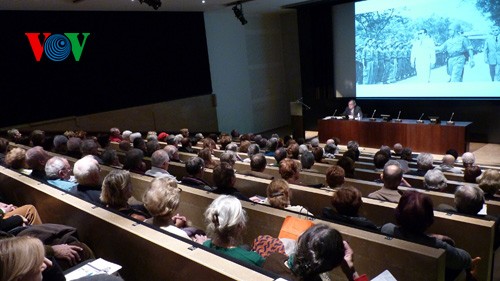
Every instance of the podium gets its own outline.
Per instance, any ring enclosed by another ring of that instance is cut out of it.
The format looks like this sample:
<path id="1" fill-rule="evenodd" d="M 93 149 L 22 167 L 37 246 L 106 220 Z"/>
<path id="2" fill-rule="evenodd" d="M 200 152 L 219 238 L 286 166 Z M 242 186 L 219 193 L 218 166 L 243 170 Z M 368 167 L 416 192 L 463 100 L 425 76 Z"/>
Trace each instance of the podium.
<path id="1" fill-rule="evenodd" d="M 292 132 L 294 140 L 295 139 L 301 138 L 305 139 L 305 133 L 303 123 L 303 116 L 302 109 L 303 105 L 301 102 L 293 101 L 295 102 L 290 102 L 291 122 Z"/>

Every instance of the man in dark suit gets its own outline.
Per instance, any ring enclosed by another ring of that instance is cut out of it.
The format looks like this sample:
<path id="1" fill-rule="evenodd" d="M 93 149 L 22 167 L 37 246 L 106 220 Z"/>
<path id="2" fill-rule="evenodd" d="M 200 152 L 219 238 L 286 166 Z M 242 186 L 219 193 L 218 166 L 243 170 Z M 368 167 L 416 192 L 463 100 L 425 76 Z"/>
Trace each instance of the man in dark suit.
<path id="1" fill-rule="evenodd" d="M 492 81 L 500 81 L 500 34 L 500 29 L 497 25 L 492 28 L 491 36 L 485 39 L 484 48 L 484 61 L 489 65 L 490 75 Z"/>
<path id="2" fill-rule="evenodd" d="M 348 105 L 342 114 L 344 116 L 348 116 L 349 119 L 354 119 L 356 118 L 361 119 L 363 116 L 363 114 L 360 107 L 356 105 L 356 101 L 354 100 L 350 100 L 348 103 Z"/>

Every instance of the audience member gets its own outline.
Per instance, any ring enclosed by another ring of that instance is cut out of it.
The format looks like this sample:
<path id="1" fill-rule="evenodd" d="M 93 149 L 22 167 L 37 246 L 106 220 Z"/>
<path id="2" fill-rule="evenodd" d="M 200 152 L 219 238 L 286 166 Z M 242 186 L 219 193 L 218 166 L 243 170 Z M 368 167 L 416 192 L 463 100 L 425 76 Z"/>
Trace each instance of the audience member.
<path id="1" fill-rule="evenodd" d="M 251 170 L 247 170 L 241 171 L 241 174 L 266 179 L 270 179 L 271 181 L 275 177 L 269 174 L 265 173 L 265 171 L 267 164 L 267 160 L 263 153 L 257 153 L 251 157 L 251 161 L 250 164 Z"/>
<path id="2" fill-rule="evenodd" d="M 4 281 L 24 280 L 31 281 L 35 281 L 42 280 L 42 272 L 52 266 L 52 262 L 45 257 L 45 251 L 43 243 L 37 238 L 26 236 L 21 236 L 19 237 L 13 237 L 2 239 L 0 239 L 0 258 L 1 280 Z"/>
<path id="3" fill-rule="evenodd" d="M 475 164 L 475 155 L 471 152 L 466 152 L 462 155 L 461 159 L 462 158 L 463 167 L 465 168 L 467 167 L 474 166 Z"/>
<path id="4" fill-rule="evenodd" d="M 267 141 L 266 148 L 265 156 L 269 156 L 274 157 L 276 149 L 278 148 L 278 139 L 272 137 Z"/>
<path id="5" fill-rule="evenodd" d="M 370 230 L 378 231 L 379 227 L 369 220 L 367 218 L 359 216 L 359 210 L 363 202 L 361 192 L 353 186 L 348 185 L 336 188 L 333 191 L 331 202 L 333 208 L 325 207 L 322 212 L 322 217 L 334 221 Z"/>
<path id="6" fill-rule="evenodd" d="M 247 151 L 248 158 L 243 159 L 242 161 L 248 163 L 250 163 L 252 158 L 254 154 L 255 155 L 259 153 L 260 153 L 260 149 L 258 145 L 256 144 L 251 144 L 248 148 L 248 153 Z"/>
<path id="7" fill-rule="evenodd" d="M 469 183 L 477 183 L 477 178 L 482 175 L 482 171 L 480 167 L 476 165 L 472 165 L 474 166 L 468 166 L 464 168 L 464 182 Z"/>
<path id="8" fill-rule="evenodd" d="M 139 132 L 135 132 L 131 133 L 128 139 L 133 145 L 135 139 L 140 138 L 142 139 L 142 134 Z"/>
<path id="9" fill-rule="evenodd" d="M 98 143 L 92 138 L 87 138 L 82 140 L 80 147 L 80 149 L 82 157 L 89 155 L 93 156 L 99 164 L 102 164 L 102 159 L 100 158 L 99 147 Z"/>
<path id="10" fill-rule="evenodd" d="M 345 177 L 350 178 L 356 178 L 355 175 L 355 165 L 354 161 L 350 157 L 344 156 L 343 156 L 337 160 L 337 165 L 343 168 L 345 173 Z"/>
<path id="11" fill-rule="evenodd" d="M 497 196 L 497 193 L 500 188 L 500 173 L 498 170 L 492 169 L 486 169 L 478 179 L 477 177 L 477 182 L 480 189 L 484 190 L 484 195 L 486 199 L 493 199 L 500 200 L 500 196 Z"/>
<path id="12" fill-rule="evenodd" d="M 215 189 L 216 190 L 212 191 L 218 194 L 223 194 L 232 195 L 241 200 L 249 201 L 248 197 L 244 195 L 235 188 L 234 185 L 236 181 L 236 178 L 234 170 L 230 164 L 222 162 L 213 169 L 213 180 Z"/>
<path id="13" fill-rule="evenodd" d="M 379 150 L 380 151 L 386 154 L 389 159 L 391 158 L 392 152 L 391 154 L 391 149 L 390 147 L 386 145 L 382 145 Z"/>
<path id="14" fill-rule="evenodd" d="M 189 138 L 189 129 L 187 128 L 181 128 L 180 130 L 180 134 L 181 134 L 183 138 Z"/>
<path id="15" fill-rule="evenodd" d="M 116 127 L 111 127 L 109 133 L 109 141 L 113 142 L 117 142 L 118 144 L 122 139 L 122 135 L 120 129 Z"/>
<path id="16" fill-rule="evenodd" d="M 210 151 L 210 153 L 213 153 L 213 151 L 218 149 L 217 145 L 214 139 L 207 137 L 202 140 L 202 149 L 204 148 L 208 148 Z"/>
<path id="17" fill-rule="evenodd" d="M 274 152 L 273 156 L 276 162 L 275 165 L 277 167 L 279 167 L 280 164 L 283 159 L 287 158 L 287 153 L 285 148 L 283 147 L 278 147 Z"/>
<path id="18" fill-rule="evenodd" d="M 125 140 L 130 141 L 130 136 L 132 133 L 132 131 L 128 130 L 124 130 L 122 133 L 122 140 Z"/>
<path id="19" fill-rule="evenodd" d="M 168 154 L 165 150 L 161 149 L 154 152 L 151 157 L 151 169 L 147 170 L 144 174 L 154 177 L 166 177 L 173 180 L 177 181 L 176 177 L 172 175 L 168 172 L 169 161 L 170 161 Z"/>
<path id="20" fill-rule="evenodd" d="M 300 184 L 299 179 L 300 175 L 298 166 L 295 160 L 294 160 L 286 158 L 281 161 L 279 168 L 279 172 L 281 176 L 281 178 L 285 180 L 290 184 Z"/>
<path id="21" fill-rule="evenodd" d="M 425 233 L 434 221 L 434 213 L 432 200 L 427 196 L 422 193 L 415 191 L 408 191 L 403 194 L 396 208 L 395 213 L 396 224 L 389 223 L 382 226 L 381 231 L 383 233 L 398 238 L 407 239 L 430 246 L 444 249 L 446 253 L 446 272 L 445 280 L 454 280 L 462 270 L 470 270 L 472 259 L 467 251 L 454 247 L 454 242 L 448 237 L 441 235 L 429 235 Z"/>
<path id="22" fill-rule="evenodd" d="M 100 172 L 100 168 L 99 164 L 92 155 L 87 155 L 76 161 L 73 167 L 73 173 L 78 184 L 76 190 L 77 191 L 68 191 L 71 193 L 80 198 L 88 201 L 92 203 L 97 205 L 101 205 L 100 197 L 101 189 Z"/>
<path id="23" fill-rule="evenodd" d="M 217 166 L 217 162 L 212 159 L 212 154 L 210 150 L 210 148 L 202 148 L 198 153 L 198 157 L 199 157 L 204 160 L 205 166 L 206 168 L 213 169 Z"/>
<path id="24" fill-rule="evenodd" d="M 379 150 L 374 155 L 373 161 L 375 169 L 375 171 L 379 172 L 383 171 L 385 165 L 390 159 L 390 154 L 389 156 L 386 152 Z"/>
<path id="25" fill-rule="evenodd" d="M 287 182 L 282 179 L 274 179 L 269 184 L 266 191 L 267 197 L 264 202 L 264 203 L 276 208 L 283 209 L 303 214 L 313 216 L 307 209 L 302 206 L 298 205 L 291 205 L 292 193 Z"/>
<path id="26" fill-rule="evenodd" d="M 108 166 L 121 169 L 123 166 L 120 161 L 117 153 L 115 149 L 111 147 L 108 147 L 102 152 L 101 157 L 103 164 Z"/>
<path id="27" fill-rule="evenodd" d="M 34 146 L 36 147 L 29 148 L 26 152 L 26 163 L 28 168 L 32 170 L 30 176 L 40 181 L 46 182 L 45 165 L 50 156 L 41 146 Z"/>
<path id="28" fill-rule="evenodd" d="M 72 170 L 71 166 L 66 158 L 58 156 L 52 156 L 47 162 L 45 166 L 45 172 L 47 179 L 48 183 L 62 189 L 66 191 L 75 191 L 77 184 L 75 181 L 71 180 L 71 176 Z"/>
<path id="29" fill-rule="evenodd" d="M 312 165 L 313 166 L 315 162 L 313 153 L 309 151 L 305 152 L 300 156 L 301 167 L 302 167 L 301 171 L 308 172 L 319 173 L 319 171 L 315 169 L 312 169 Z"/>
<path id="30" fill-rule="evenodd" d="M 242 207 L 241 203 L 236 197 L 228 195 L 219 195 L 210 205 L 205 212 L 206 232 L 209 239 L 202 244 L 205 246 L 211 248 L 223 254 L 239 260 L 243 262 L 258 266 L 262 266 L 264 262 L 264 258 L 257 253 L 246 249 L 240 242 L 246 229 L 246 224 L 248 219 L 245 211 Z"/>
<path id="31" fill-rule="evenodd" d="M 243 153 L 247 153 L 248 152 L 248 148 L 251 144 L 251 142 L 247 140 L 243 140 L 245 141 L 241 141 L 240 144 L 238 151 L 239 152 Z"/>
<path id="32" fill-rule="evenodd" d="M 139 137 L 136 137 L 132 142 L 133 149 L 134 148 L 141 149 L 144 153 L 146 156 L 148 151 L 147 150 L 146 143 L 144 139 Z M 151 143 L 153 142 L 149 142 L 147 143 Z M 158 146 L 159 148 L 159 143 Z"/>
<path id="33" fill-rule="evenodd" d="M 432 154 L 428 153 L 420 153 L 417 158 L 417 170 L 410 170 L 410 171 L 406 173 L 409 175 L 424 176 L 427 171 L 432 169 L 434 168 L 433 163 L 434 160 Z"/>
<path id="34" fill-rule="evenodd" d="M 30 146 L 34 147 L 35 146 L 39 146 L 43 147 L 45 141 L 46 135 L 44 131 L 43 130 L 35 129 L 37 130 L 33 130 L 30 135 Z"/>
<path id="35" fill-rule="evenodd" d="M 195 156 L 188 159 L 185 166 L 188 176 L 184 176 L 181 181 L 181 183 L 188 186 L 197 188 L 209 191 L 215 190 L 203 178 L 205 165 L 203 159 L 199 157 Z"/>
<path id="36" fill-rule="evenodd" d="M 403 147 L 401 143 L 396 143 L 396 145 L 395 143 L 393 147 L 394 155 L 395 156 L 401 156 L 402 150 L 403 152 Z"/>
<path id="37" fill-rule="evenodd" d="M 15 143 L 19 143 L 21 141 L 22 137 L 22 135 L 18 129 L 12 128 L 14 129 L 9 129 L 7 132 L 7 137 L 9 141 Z"/>
<path id="38" fill-rule="evenodd" d="M 328 272 L 341 265 L 342 270 L 348 280 L 357 281 L 368 281 L 367 275 L 359 275 L 355 269 L 353 258 L 354 252 L 338 231 L 323 224 L 316 224 L 305 231 L 299 238 L 297 244 L 296 251 L 292 254 L 288 256 L 278 253 L 271 253 L 266 259 L 263 265 L 264 269 L 274 272 L 287 280 L 295 281 L 314 280 L 322 280 L 320 275 L 325 272 Z"/>
<path id="39" fill-rule="evenodd" d="M 7 139 L 0 137 L 0 166 L 5 166 L 5 157 L 7 153 L 8 145 L 9 147 L 9 142 Z"/>
<path id="40" fill-rule="evenodd" d="M 181 147 L 179 149 L 180 152 L 189 153 L 195 153 L 195 151 L 192 147 L 191 140 L 190 138 L 184 137 L 181 141 Z"/>
<path id="41" fill-rule="evenodd" d="M 132 196 L 132 187 L 130 175 L 130 171 L 124 170 L 112 169 L 106 176 L 103 181 L 100 197 L 101 202 L 107 207 L 120 213 L 138 220 L 143 221 L 151 217 L 143 205 L 129 205 L 128 201 Z"/>
<path id="42" fill-rule="evenodd" d="M 485 198 L 483 190 L 476 186 L 466 184 L 457 187 L 454 195 L 454 207 L 447 204 L 440 204 L 434 209 L 436 210 L 451 213 L 459 213 L 468 215 L 475 216 L 482 210 L 485 203 Z"/>
<path id="43" fill-rule="evenodd" d="M 445 153 L 445 155 L 448 154 L 453 156 L 456 162 L 456 160 L 457 160 L 459 156 L 457 150 L 456 150 L 452 148 L 448 149 Z"/>
<path id="44" fill-rule="evenodd" d="M 121 141 L 120 141 L 118 146 L 121 151 L 125 152 L 129 151 L 132 147 L 132 145 L 129 140 L 123 140 Z"/>
<path id="45" fill-rule="evenodd" d="M 447 154 L 443 156 L 442 160 L 442 164 L 436 167 L 436 169 L 443 171 L 441 172 L 446 172 L 458 174 L 462 174 L 462 170 L 456 167 L 454 167 L 454 164 L 456 160 L 454 156 L 450 154 Z"/>
<path id="46" fill-rule="evenodd" d="M 327 169 L 326 174 L 326 182 L 328 186 L 328 188 L 332 190 L 343 185 L 345 181 L 345 172 L 343 168 L 337 165 L 333 165 Z"/>
<path id="47" fill-rule="evenodd" d="M 105 149 L 110 146 L 109 135 L 108 133 L 100 133 L 95 137 L 96 141 L 98 144 L 99 148 L 104 149 Z"/>
<path id="48" fill-rule="evenodd" d="M 331 158 L 331 159 L 335 158 L 335 153 L 336 155 L 339 151 L 338 147 L 333 143 L 329 143 L 325 145 L 324 150 L 325 154 L 324 157 L 327 158 Z"/>
<path id="49" fill-rule="evenodd" d="M 355 152 L 355 158 L 352 160 L 357 161 L 359 160 L 360 153 L 359 148 L 359 143 L 357 141 L 351 140 L 347 142 L 347 149 Z"/>
<path id="50" fill-rule="evenodd" d="M 53 152 L 60 154 L 66 155 L 67 153 L 67 145 L 68 139 L 66 136 L 62 135 L 56 135 L 53 140 Z"/>
<path id="51" fill-rule="evenodd" d="M 398 203 L 402 195 L 398 191 L 398 185 L 399 187 L 403 178 L 403 174 L 402 170 L 399 165 L 393 164 L 386 165 L 382 174 L 381 178 L 383 182 L 383 186 L 378 190 L 369 194 L 368 197 L 374 199 L 393 202 Z"/>
<path id="52" fill-rule="evenodd" d="M 312 150 L 313 156 L 314 154 L 314 159 L 316 163 L 323 163 L 324 149 L 321 147 L 313 147 Z"/>
<path id="53" fill-rule="evenodd" d="M 415 160 L 413 158 L 413 153 L 411 148 L 407 147 L 404 147 L 401 153 L 400 159 L 405 160 L 408 162 L 415 162 Z"/>
<path id="54" fill-rule="evenodd" d="M 22 148 L 16 147 L 15 147 L 10 150 L 7 153 L 5 157 L 5 165 L 9 168 L 17 171 L 24 174 L 29 175 L 32 171 L 26 168 L 28 168 L 26 162 L 26 150 Z"/>
<path id="55" fill-rule="evenodd" d="M 81 152 L 80 147 L 82 143 L 82 139 L 81 139 L 77 137 L 69 137 L 67 143 L 67 156 L 77 159 L 79 159 L 82 157 L 82 153 Z"/>
<path id="56" fill-rule="evenodd" d="M 175 162 L 182 162 L 180 159 L 180 157 L 178 151 L 178 146 L 176 145 L 166 145 L 163 149 L 167 152 L 169 157 L 170 161 Z"/>
<path id="57" fill-rule="evenodd" d="M 42 224 L 41 218 L 35 206 L 29 204 L 20 206 L 16 206 L 2 202 L 0 202 L 0 218 L 1 224 L 0 231 L 8 231 L 16 226 L 27 225 L 35 225 Z M 10 220 L 5 224 L 3 223 L 7 220 Z"/>
<path id="58" fill-rule="evenodd" d="M 145 145 L 146 147 L 146 151 L 145 155 L 148 155 L 146 156 L 151 157 L 154 152 L 161 149 L 161 147 L 159 141 L 158 142 L 157 138 L 151 138 L 150 141 L 149 139 Z M 188 141 L 189 143 L 189 138 Z"/>
<path id="59" fill-rule="evenodd" d="M 299 146 L 297 143 L 293 143 L 289 145 L 287 149 L 287 158 L 298 160 L 299 158 L 300 151 L 299 150 Z"/>
<path id="60" fill-rule="evenodd" d="M 124 162 L 123 169 L 128 170 L 131 172 L 140 174 L 144 174 L 146 170 L 146 165 L 144 161 L 143 160 L 144 156 L 144 152 L 140 149 L 135 148 L 131 148 L 130 150 L 125 153 L 125 158 Z"/>
<path id="61" fill-rule="evenodd" d="M 424 188 L 428 190 L 444 192 L 448 192 L 447 187 L 447 180 L 443 173 L 439 170 L 437 169 L 433 169 L 427 171 L 424 177 Z"/>
<path id="62" fill-rule="evenodd" d="M 237 160 L 236 154 L 234 151 L 228 150 L 226 151 L 225 151 L 220 155 L 219 159 L 220 163 L 225 162 L 231 165 L 233 168 Z"/>

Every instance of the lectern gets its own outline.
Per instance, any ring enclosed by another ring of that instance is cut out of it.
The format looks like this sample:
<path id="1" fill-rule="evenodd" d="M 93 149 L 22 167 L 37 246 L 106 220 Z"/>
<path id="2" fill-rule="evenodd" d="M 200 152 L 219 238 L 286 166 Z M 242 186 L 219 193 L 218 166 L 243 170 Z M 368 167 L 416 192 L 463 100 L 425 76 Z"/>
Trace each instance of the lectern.
<path id="1" fill-rule="evenodd" d="M 296 139 L 300 138 L 304 138 L 305 140 L 305 133 L 303 123 L 303 117 L 302 108 L 303 104 L 300 102 L 295 101 L 290 103 L 291 121 L 293 138 Z"/>

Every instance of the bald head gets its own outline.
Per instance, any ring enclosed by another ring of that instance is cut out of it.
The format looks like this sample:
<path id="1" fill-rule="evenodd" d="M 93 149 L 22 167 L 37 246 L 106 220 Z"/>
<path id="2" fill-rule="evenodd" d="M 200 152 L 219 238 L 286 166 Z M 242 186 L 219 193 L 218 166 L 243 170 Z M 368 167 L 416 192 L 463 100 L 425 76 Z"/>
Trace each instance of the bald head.
<path id="1" fill-rule="evenodd" d="M 454 156 L 450 154 L 447 154 L 443 156 L 442 160 L 443 164 L 451 166 L 454 165 L 455 159 L 455 157 Z"/>
<path id="2" fill-rule="evenodd" d="M 401 182 L 403 174 L 402 170 L 399 165 L 390 164 L 392 165 L 387 165 L 384 169 L 382 178 L 384 183 L 384 187 L 395 190 L 397 189 Z"/>

